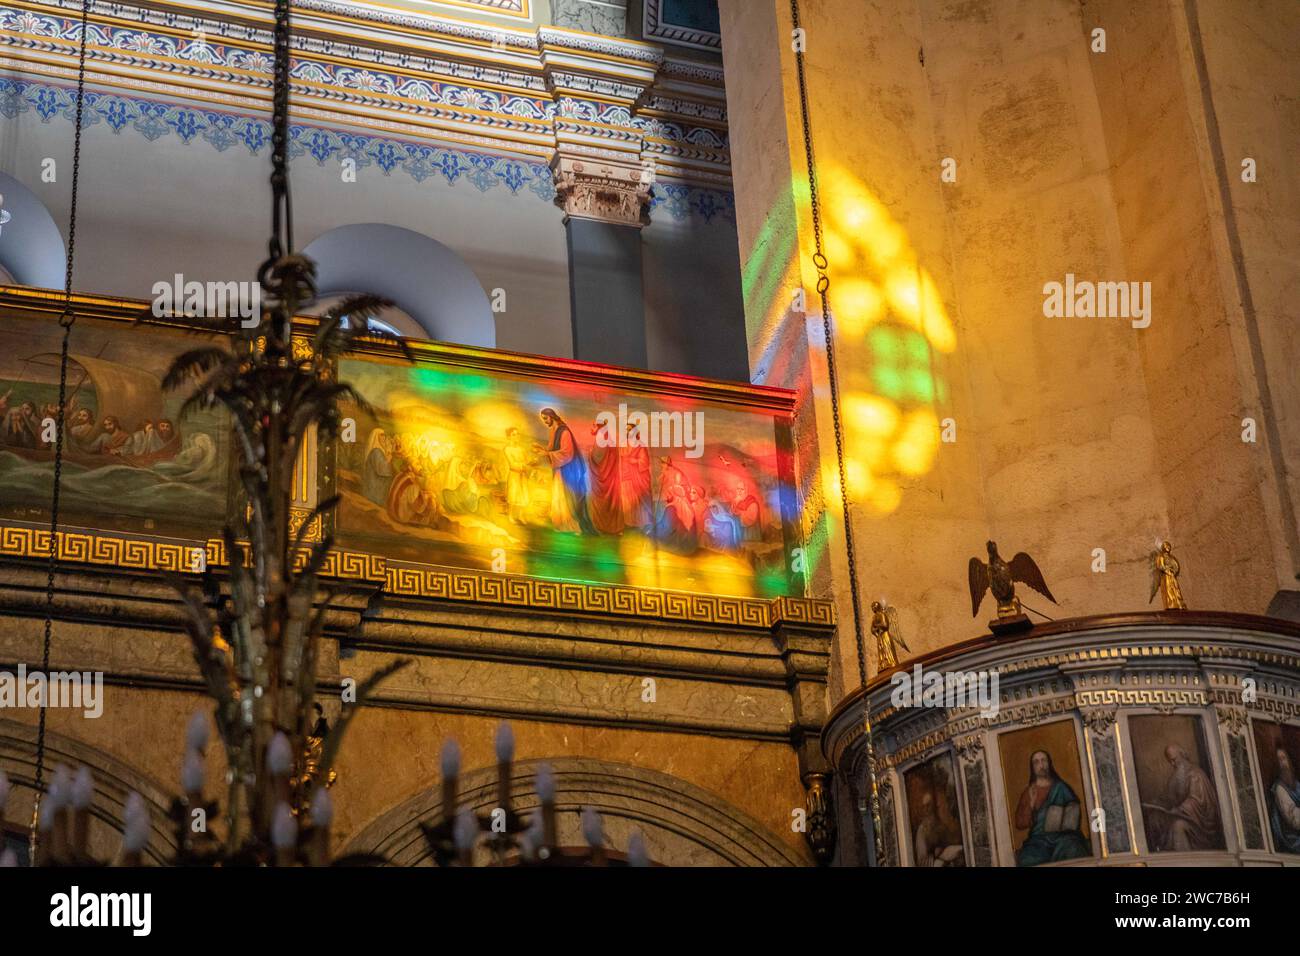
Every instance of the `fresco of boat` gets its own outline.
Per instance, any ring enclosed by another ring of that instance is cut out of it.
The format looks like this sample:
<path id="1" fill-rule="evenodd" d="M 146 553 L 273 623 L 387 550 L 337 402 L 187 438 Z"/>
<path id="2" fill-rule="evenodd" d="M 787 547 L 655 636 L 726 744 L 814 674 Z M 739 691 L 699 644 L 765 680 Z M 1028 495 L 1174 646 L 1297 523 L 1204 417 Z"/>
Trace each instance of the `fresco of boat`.
<path id="1" fill-rule="evenodd" d="M 100 358 L 70 352 L 67 406 L 70 411 L 76 407 L 78 397 L 84 390 L 93 392 L 93 402 L 84 405 L 92 410 L 94 421 L 98 423 L 109 417 L 115 418 L 123 430 L 133 434 L 149 422 L 157 423 L 165 418 L 161 382 L 157 376 L 145 370 Z M 75 442 L 64 442 L 63 460 L 88 468 L 97 468 L 115 464 L 146 468 L 159 462 L 172 460 L 182 448 L 179 430 L 174 428 L 172 438 L 159 448 L 141 454 L 87 451 Z M 0 449 L 30 461 L 40 462 L 53 461 L 55 452 L 52 446 L 33 448 L 0 443 Z M 31 357 L 27 363 L 39 370 L 49 369 L 56 383 L 60 358 L 57 353 L 42 353 Z"/>

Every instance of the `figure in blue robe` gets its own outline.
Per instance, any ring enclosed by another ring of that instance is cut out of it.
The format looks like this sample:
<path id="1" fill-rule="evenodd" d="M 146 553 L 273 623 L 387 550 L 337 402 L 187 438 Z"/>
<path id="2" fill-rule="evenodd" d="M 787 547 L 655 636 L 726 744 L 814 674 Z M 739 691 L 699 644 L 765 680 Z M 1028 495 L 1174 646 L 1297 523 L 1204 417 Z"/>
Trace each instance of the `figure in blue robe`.
<path id="1" fill-rule="evenodd" d="M 554 530 L 593 535 L 599 533 L 590 519 L 587 504 L 588 482 L 588 466 L 571 429 L 553 408 L 547 407 L 540 410 L 539 417 L 549 431 L 549 444 L 545 447 L 538 446 L 537 450 L 546 456 L 553 469 L 551 519 Z"/>
<path id="2" fill-rule="evenodd" d="M 1300 783 L 1293 770 L 1289 755 L 1284 749 L 1277 748 L 1278 772 L 1269 790 L 1270 825 L 1276 851 L 1296 854 L 1300 852 Z"/>
<path id="3" fill-rule="evenodd" d="M 1029 783 L 1020 798 L 1015 817 L 1016 826 L 1029 831 L 1016 856 L 1017 866 L 1030 866 L 1091 856 L 1091 845 L 1079 829 L 1081 814 L 1081 802 L 1070 786 L 1057 774 L 1049 753 L 1039 750 L 1031 754 Z"/>

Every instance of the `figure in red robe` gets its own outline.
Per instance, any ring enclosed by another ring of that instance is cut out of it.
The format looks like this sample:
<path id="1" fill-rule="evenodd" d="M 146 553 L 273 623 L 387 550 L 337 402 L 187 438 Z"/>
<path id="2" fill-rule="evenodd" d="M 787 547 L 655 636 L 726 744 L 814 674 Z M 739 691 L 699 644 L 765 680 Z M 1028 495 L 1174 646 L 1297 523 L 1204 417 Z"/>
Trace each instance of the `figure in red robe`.
<path id="1" fill-rule="evenodd" d="M 589 456 L 590 482 L 589 508 L 591 520 L 597 529 L 608 534 L 620 534 L 627 528 L 646 530 L 651 524 L 649 458 L 647 449 L 636 442 L 635 429 L 629 425 L 626 446 L 595 447 Z M 592 427 L 592 434 L 597 435 L 602 427 L 598 424 Z"/>

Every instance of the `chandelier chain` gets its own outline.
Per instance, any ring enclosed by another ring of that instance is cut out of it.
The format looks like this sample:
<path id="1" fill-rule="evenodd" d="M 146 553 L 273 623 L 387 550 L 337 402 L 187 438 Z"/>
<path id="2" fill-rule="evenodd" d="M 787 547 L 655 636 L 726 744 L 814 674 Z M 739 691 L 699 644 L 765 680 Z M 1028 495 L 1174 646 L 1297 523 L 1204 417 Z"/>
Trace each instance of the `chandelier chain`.
<path id="1" fill-rule="evenodd" d="M 48 675 L 50 664 L 54 607 L 55 582 L 58 565 L 58 544 L 60 499 L 67 400 L 67 379 L 71 330 L 77 319 L 72 305 L 77 216 L 84 111 L 87 38 L 92 0 L 83 0 L 80 24 L 72 170 L 63 308 L 59 320 L 63 331 L 61 344 L 53 469 L 42 654 L 42 673 Z M 39 814 L 45 766 L 48 699 L 42 697 L 38 720 L 34 783 L 35 796 L 29 838 L 29 855 L 34 863 L 39 823 Z"/>
<path id="2" fill-rule="evenodd" d="M 867 670 L 865 644 L 851 507 L 848 495 L 833 321 L 829 292 L 828 262 L 823 246 L 820 199 L 815 164 L 803 44 L 799 42 L 794 49 L 808 180 L 814 243 L 813 263 L 817 271 L 817 289 L 821 302 L 821 313 L 841 504 L 858 672 L 864 695 L 864 734 L 870 793 L 869 797 L 876 862 L 881 859 L 882 843 L 880 803 L 869 702 L 866 696 Z M 799 0 L 791 0 L 792 25 L 795 31 L 800 30 Z"/>
<path id="3" fill-rule="evenodd" d="M 272 138 L 272 232 L 270 243 L 270 259 L 274 261 L 293 251 L 294 245 L 288 170 L 288 151 L 289 141 L 288 118 L 290 87 L 290 22 L 291 14 L 289 0 L 276 0 L 275 9 Z"/>

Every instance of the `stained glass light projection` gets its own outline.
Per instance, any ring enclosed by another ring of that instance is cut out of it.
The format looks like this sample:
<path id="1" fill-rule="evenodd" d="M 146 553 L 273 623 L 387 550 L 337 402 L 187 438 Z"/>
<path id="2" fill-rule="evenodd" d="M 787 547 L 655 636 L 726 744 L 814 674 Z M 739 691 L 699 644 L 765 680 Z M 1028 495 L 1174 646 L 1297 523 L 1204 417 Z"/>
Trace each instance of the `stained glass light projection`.
<path id="1" fill-rule="evenodd" d="M 940 443 L 940 419 L 935 409 L 948 401 L 948 387 L 938 357 L 955 351 L 956 335 L 930 273 L 921 265 L 903 230 L 874 195 L 853 175 L 833 166 L 824 173 L 825 249 L 830 263 L 836 321 L 843 353 L 842 409 L 846 430 L 846 478 L 850 499 L 877 514 L 893 513 L 902 501 L 901 480 L 930 471 Z"/>
<path id="2" fill-rule="evenodd" d="M 922 265 L 903 228 L 856 176 L 830 163 L 820 171 L 825 253 L 829 262 L 845 444 L 847 492 L 852 502 L 874 516 L 892 514 L 901 505 L 904 479 L 931 470 L 940 444 L 940 409 L 950 400 L 943 359 L 957 348 L 955 330 L 929 271 Z M 785 335 L 786 315 L 799 312 L 776 300 L 777 291 L 800 272 L 795 236 L 779 209 L 769 214 L 742 276 L 750 311 L 782 318 L 768 323 L 758 362 L 772 381 L 790 381 L 791 343 Z M 810 222 L 808 184 L 800 179 L 791 185 L 802 219 Z M 829 497 L 840 495 L 834 458 L 820 464 Z M 802 306 L 812 322 L 821 307 L 815 292 L 808 290 Z"/>
<path id="3" fill-rule="evenodd" d="M 593 583 L 612 583 L 743 596 L 774 596 L 792 593 L 787 561 L 789 524 L 782 518 L 789 506 L 788 392 L 747 388 L 708 398 L 708 386 L 678 377 L 653 378 L 581 363 L 557 363 L 514 370 L 497 354 L 439 346 L 421 350 L 414 364 L 368 356 L 341 361 L 339 372 L 371 405 L 344 409 L 357 422 L 356 441 L 337 445 L 336 490 L 342 497 L 336 520 L 340 545 L 406 561 Z M 475 360 L 491 356 L 491 368 L 475 367 Z"/>

